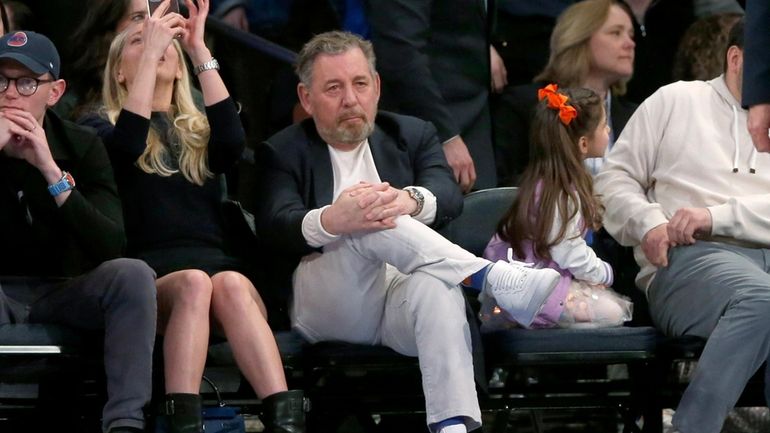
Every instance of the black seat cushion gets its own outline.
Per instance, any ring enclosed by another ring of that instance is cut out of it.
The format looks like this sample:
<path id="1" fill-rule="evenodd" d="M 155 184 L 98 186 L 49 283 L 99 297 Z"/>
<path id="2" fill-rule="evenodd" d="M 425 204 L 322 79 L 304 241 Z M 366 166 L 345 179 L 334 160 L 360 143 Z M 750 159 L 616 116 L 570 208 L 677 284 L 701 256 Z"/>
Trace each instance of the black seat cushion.
<path id="1" fill-rule="evenodd" d="M 537 330 L 515 329 L 491 332 L 483 336 L 487 361 L 492 364 L 509 363 L 579 361 L 579 360 L 608 362 L 648 358 L 654 356 L 657 339 L 659 335 L 653 327 L 616 327 L 597 329 L 547 329 Z"/>
<path id="2" fill-rule="evenodd" d="M 342 342 L 322 342 L 311 345 L 307 348 L 306 355 L 313 365 L 327 367 L 345 367 L 349 366 L 375 368 L 380 367 L 389 369 L 400 366 L 417 366 L 417 358 L 404 356 L 387 347 L 346 343 Z"/>
<path id="3" fill-rule="evenodd" d="M 89 339 L 87 333 L 80 332 L 64 326 L 49 324 L 11 324 L 0 326 L 0 353 L 2 353 L 2 347 L 13 346 L 23 346 L 27 347 L 38 346 L 60 346 L 64 353 L 76 351 L 84 347 L 87 343 Z"/>
<path id="4" fill-rule="evenodd" d="M 280 331 L 274 333 L 276 341 L 281 357 L 283 364 L 287 366 L 300 362 L 302 357 L 303 351 L 308 344 L 299 334 L 293 331 Z M 209 346 L 207 361 L 207 365 L 212 366 L 232 366 L 236 364 L 232 352 L 230 344 L 226 342 L 220 342 Z"/>

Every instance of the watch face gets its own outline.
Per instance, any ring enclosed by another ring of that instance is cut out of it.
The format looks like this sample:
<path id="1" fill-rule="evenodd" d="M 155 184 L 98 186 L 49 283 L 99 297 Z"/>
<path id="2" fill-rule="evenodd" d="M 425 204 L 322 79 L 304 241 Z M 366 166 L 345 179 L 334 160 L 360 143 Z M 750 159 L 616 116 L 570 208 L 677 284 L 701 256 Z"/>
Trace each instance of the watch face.
<path id="1" fill-rule="evenodd" d="M 65 172 L 64 176 L 64 180 L 69 184 L 70 188 L 72 188 L 76 186 L 75 181 L 73 177 L 69 172 Z"/>

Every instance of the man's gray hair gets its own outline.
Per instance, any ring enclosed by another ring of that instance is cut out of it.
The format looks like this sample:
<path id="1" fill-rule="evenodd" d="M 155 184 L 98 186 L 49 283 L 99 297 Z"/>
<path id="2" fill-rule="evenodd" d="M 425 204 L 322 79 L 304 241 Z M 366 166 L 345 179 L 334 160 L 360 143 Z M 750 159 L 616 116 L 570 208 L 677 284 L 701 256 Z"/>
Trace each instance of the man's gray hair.
<path id="1" fill-rule="evenodd" d="M 363 53 L 367 60 L 372 77 L 376 74 L 376 60 L 373 48 L 371 42 L 365 40 L 357 35 L 349 32 L 337 31 L 331 31 L 316 35 L 308 42 L 304 45 L 297 58 L 295 70 L 301 82 L 306 86 L 310 86 L 312 79 L 312 71 L 315 60 L 320 55 L 337 55 L 342 54 L 352 49 L 359 48 Z"/>

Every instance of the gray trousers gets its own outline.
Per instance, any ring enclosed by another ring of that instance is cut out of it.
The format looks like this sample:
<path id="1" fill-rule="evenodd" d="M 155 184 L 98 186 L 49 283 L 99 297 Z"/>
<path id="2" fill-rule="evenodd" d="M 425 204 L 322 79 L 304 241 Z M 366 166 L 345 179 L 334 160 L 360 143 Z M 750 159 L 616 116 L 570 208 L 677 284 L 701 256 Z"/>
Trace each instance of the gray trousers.
<path id="1" fill-rule="evenodd" d="M 476 257 L 450 242 L 423 224 L 407 216 L 397 218 L 397 227 L 393 229 L 344 236 L 334 243 L 324 247 L 324 253 L 304 257 L 294 274 L 294 296 L 291 314 L 293 326 L 311 342 L 334 340 L 365 344 L 383 344 L 402 354 L 419 358 L 426 404 L 428 425 L 453 417 L 463 417 L 469 430 L 480 427 L 481 421 L 474 379 L 469 326 L 466 317 L 463 295 L 458 285 L 463 279 L 488 265 L 488 261 Z"/>
<path id="2" fill-rule="evenodd" d="M 711 242 L 698 242 L 694 245 L 675 247 L 669 253 L 669 266 L 658 270 L 648 292 L 651 316 L 656 325 L 669 336 L 693 335 L 708 339 L 691 381 L 680 402 L 673 419 L 674 428 L 683 433 L 719 433 L 728 413 L 732 409 L 749 379 L 770 356 L 770 249 L 752 249 Z M 766 397 L 770 402 L 770 376 L 765 371 Z"/>
<path id="3" fill-rule="evenodd" d="M 82 330 L 104 330 L 104 363 L 107 381 L 108 400 L 103 409 L 103 430 L 124 426 L 144 428 L 143 408 L 151 399 L 152 354 L 155 335 L 157 310 L 154 271 L 142 261 L 130 259 L 115 259 L 102 264 L 90 272 L 74 279 L 53 282 L 38 278 L 13 279 L 13 283 L 3 285 L 5 312 L 16 323 L 44 323 L 59 324 Z"/>

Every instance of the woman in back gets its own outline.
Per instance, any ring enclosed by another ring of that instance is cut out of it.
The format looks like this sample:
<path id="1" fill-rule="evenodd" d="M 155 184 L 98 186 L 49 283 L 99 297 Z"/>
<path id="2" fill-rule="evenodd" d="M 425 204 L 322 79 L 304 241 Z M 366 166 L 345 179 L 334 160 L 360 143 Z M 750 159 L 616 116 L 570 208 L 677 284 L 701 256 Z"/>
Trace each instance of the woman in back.
<path id="1" fill-rule="evenodd" d="M 563 88 L 590 88 L 601 98 L 606 110 L 610 132 L 609 150 L 637 106 L 624 100 L 626 84 L 633 74 L 635 53 L 634 30 L 630 11 L 625 4 L 617 0 L 582 0 L 565 9 L 558 18 L 551 36 L 549 60 L 541 73 L 536 76 L 531 84 L 510 87 L 502 94 L 494 112 L 496 157 L 499 186 L 518 185 L 524 170 L 531 159 L 530 127 L 537 100 L 537 90 L 549 83 L 555 83 Z M 594 175 L 600 170 L 604 154 L 585 160 Z"/>

